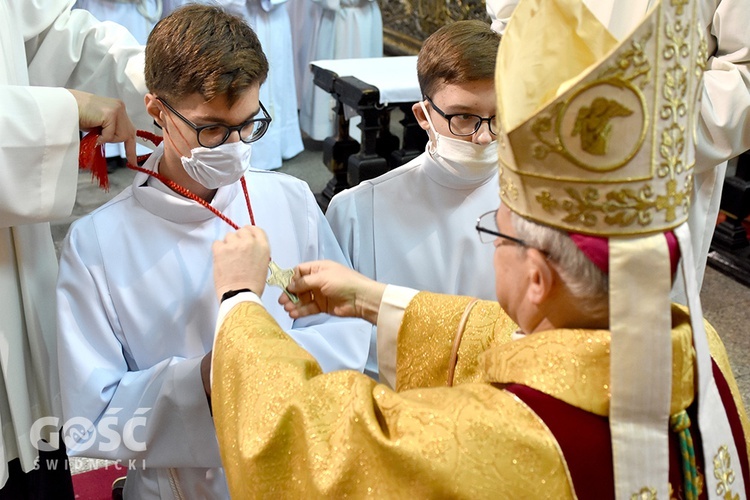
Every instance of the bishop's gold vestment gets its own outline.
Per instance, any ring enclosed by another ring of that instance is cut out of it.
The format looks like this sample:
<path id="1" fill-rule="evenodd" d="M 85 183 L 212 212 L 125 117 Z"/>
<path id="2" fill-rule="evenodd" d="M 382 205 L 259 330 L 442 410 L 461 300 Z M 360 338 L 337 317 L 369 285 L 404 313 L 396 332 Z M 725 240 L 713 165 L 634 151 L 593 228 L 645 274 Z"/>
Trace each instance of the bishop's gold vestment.
<path id="1" fill-rule="evenodd" d="M 515 394 L 501 388 L 510 384 L 522 384 L 585 411 L 606 418 L 609 408 L 609 331 L 552 330 L 509 341 L 515 327 L 495 302 L 479 302 L 472 309 L 459 351 L 454 388 L 445 387 L 445 374 L 456 327 L 469 299 L 420 292 L 408 306 L 399 334 L 397 359 L 398 393 L 352 370 L 323 374 L 314 359 L 286 335 L 259 304 L 243 302 L 232 310 L 219 330 L 214 350 L 212 402 L 222 459 L 233 498 L 363 498 L 575 498 L 571 475 L 559 444 L 545 422 Z M 693 351 L 687 314 L 675 308 L 672 337 L 673 355 L 672 413 L 686 408 L 693 402 Z M 750 427 L 723 346 L 712 328 L 708 330 L 715 361 L 728 381 L 745 434 Z M 734 473 L 740 473 L 740 464 L 728 464 Z"/>

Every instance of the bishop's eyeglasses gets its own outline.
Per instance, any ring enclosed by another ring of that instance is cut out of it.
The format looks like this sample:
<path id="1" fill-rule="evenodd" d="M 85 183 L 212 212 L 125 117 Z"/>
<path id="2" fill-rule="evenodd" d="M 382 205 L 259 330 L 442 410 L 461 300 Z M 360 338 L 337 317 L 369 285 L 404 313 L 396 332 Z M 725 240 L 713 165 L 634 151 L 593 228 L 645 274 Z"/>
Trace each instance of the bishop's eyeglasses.
<path id="1" fill-rule="evenodd" d="M 160 102 L 164 104 L 167 109 L 189 126 L 196 132 L 198 142 L 202 147 L 211 148 L 217 147 L 225 143 L 228 139 L 233 131 L 237 131 L 242 142 L 247 143 L 251 143 L 260 139 L 267 131 L 272 119 L 261 102 L 259 101 L 260 109 L 263 114 L 261 118 L 251 118 L 240 124 L 235 126 L 230 126 L 223 124 L 211 124 L 199 126 L 195 124 L 177 111 L 167 102 L 163 98 L 157 97 Z"/>
<path id="2" fill-rule="evenodd" d="M 483 214 L 477 219 L 475 229 L 477 230 L 481 243 L 491 243 L 498 237 L 512 242 L 525 247 L 529 247 L 529 245 L 523 240 L 500 232 L 497 226 L 497 217 L 496 219 L 497 210 L 493 210 Z"/>
<path id="3" fill-rule="evenodd" d="M 486 117 L 482 117 L 478 115 L 467 113 L 463 113 L 447 114 L 438 107 L 429 96 L 425 95 L 425 99 L 429 101 L 435 111 L 448 121 L 448 127 L 451 133 L 457 136 L 471 136 L 477 132 L 483 122 L 487 122 L 491 133 L 496 136 L 498 128 L 497 123 L 496 116 Z"/>

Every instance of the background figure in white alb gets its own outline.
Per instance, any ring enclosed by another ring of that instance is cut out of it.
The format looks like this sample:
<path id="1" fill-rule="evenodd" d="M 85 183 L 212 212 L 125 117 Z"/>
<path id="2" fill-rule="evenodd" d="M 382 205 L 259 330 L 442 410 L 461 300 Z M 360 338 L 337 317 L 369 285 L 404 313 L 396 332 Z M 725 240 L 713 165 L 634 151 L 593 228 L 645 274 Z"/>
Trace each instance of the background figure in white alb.
<path id="1" fill-rule="evenodd" d="M 145 45 L 149 32 L 162 16 L 163 8 L 163 0 L 132 0 L 128 1 L 116 0 L 77 0 L 72 8 L 83 9 L 88 11 L 101 21 L 113 21 L 127 28 L 134 37 L 141 45 Z"/>
<path id="2" fill-rule="evenodd" d="M 286 4 L 287 0 L 167 0 L 165 6 L 170 12 L 179 6 L 191 3 L 200 3 L 210 5 L 220 5 L 228 12 L 242 17 L 257 34 L 269 63 L 269 75 L 260 88 L 260 100 L 267 110 L 272 119 L 269 129 L 263 137 L 254 144 L 251 165 L 255 169 L 271 170 L 280 168 L 283 160 L 293 158 L 304 149 L 301 136 L 295 87 L 295 81 L 291 26 Z"/>
<path id="3" fill-rule="evenodd" d="M 707 257 L 717 218 L 728 160 L 750 148 L 750 28 L 750 8 L 745 0 L 705 0 L 700 2 L 708 43 L 708 58 L 703 80 L 703 89 L 696 143 L 694 190 L 690 208 L 689 223 L 699 289 L 702 283 Z M 649 0 L 630 0 L 626 2 L 611 0 L 583 0 L 588 7 L 616 38 L 622 39 L 633 29 L 653 2 Z M 488 14 L 493 20 L 492 27 L 502 35 L 518 0 L 486 0 Z M 684 303 L 682 279 L 678 272 L 678 281 L 673 292 L 673 299 Z"/>
<path id="4" fill-rule="evenodd" d="M 153 27 L 163 15 L 163 0 L 132 0 L 128 1 L 116 0 L 77 0 L 72 8 L 86 10 L 100 21 L 112 21 L 125 27 L 141 45 L 145 45 L 148 35 Z M 105 144 L 105 153 L 108 158 L 115 157 L 125 158 L 125 150 L 123 144 Z M 138 154 L 145 154 L 151 151 L 139 144 Z"/>
<path id="5" fill-rule="evenodd" d="M 334 101 L 331 95 L 314 85 L 312 73 L 309 68 L 309 62 L 317 60 L 383 57 L 383 34 L 381 13 L 377 1 L 373 0 L 294 0 L 291 10 L 294 44 L 294 54 L 297 73 L 297 93 L 300 109 L 299 120 L 302 130 L 314 140 L 322 140 L 334 133 L 334 115 L 332 111 Z"/>

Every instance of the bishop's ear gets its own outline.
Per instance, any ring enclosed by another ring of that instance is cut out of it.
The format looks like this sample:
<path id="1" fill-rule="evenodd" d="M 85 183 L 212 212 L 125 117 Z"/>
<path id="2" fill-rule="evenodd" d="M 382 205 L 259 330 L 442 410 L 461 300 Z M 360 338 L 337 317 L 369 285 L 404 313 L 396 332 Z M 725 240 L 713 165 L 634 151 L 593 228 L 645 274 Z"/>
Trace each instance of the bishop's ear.
<path id="1" fill-rule="evenodd" d="M 529 275 L 529 285 L 526 292 L 528 300 L 535 305 L 539 306 L 548 300 L 551 296 L 558 281 L 558 275 L 544 253 L 534 248 L 530 248 L 526 250 L 529 261 L 528 271 Z"/>

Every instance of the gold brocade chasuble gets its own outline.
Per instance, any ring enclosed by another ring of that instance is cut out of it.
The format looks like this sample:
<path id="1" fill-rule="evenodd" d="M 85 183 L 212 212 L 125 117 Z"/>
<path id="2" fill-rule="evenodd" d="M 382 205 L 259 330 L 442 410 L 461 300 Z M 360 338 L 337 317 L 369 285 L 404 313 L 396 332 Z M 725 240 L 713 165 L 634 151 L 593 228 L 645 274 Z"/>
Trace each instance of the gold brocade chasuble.
<path id="1" fill-rule="evenodd" d="M 244 302 L 232 309 L 217 335 L 213 363 L 213 410 L 222 457 L 232 498 L 363 498 L 574 498 L 568 466 L 553 435 L 543 421 L 515 395 L 489 384 L 523 384 L 586 411 L 606 416 L 609 408 L 609 333 L 605 331 L 557 330 L 537 333 L 515 341 L 508 340 L 515 327 L 495 302 L 481 302 L 472 309 L 462 340 L 454 388 L 445 387 L 446 367 L 458 323 L 469 299 L 420 292 L 409 304 L 399 333 L 397 367 L 399 393 L 354 371 L 340 371 L 323 375 L 316 361 L 285 334 L 259 304 Z M 693 401 L 693 353 L 688 318 L 680 309 L 674 309 L 672 410 L 684 409 Z M 709 328 L 713 356 L 729 383 L 747 437 L 749 426 L 724 349 L 713 329 Z M 738 474 L 740 464 L 730 464 Z"/>

